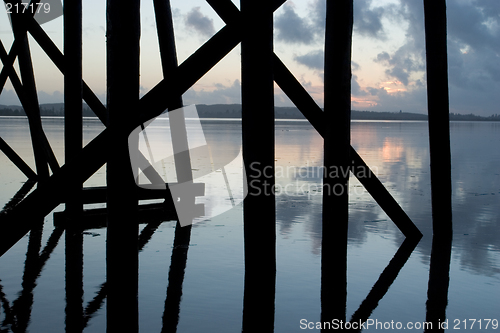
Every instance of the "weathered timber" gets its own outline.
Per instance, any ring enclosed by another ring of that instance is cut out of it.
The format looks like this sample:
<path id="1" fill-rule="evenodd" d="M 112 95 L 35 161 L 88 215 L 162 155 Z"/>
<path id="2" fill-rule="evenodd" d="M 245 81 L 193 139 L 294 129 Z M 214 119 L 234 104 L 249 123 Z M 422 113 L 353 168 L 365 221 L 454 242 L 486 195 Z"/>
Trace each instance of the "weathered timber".
<path id="1" fill-rule="evenodd" d="M 447 57 L 446 2 L 442 0 L 430 1 L 424 0 L 426 51 L 427 86 L 429 139 L 431 171 L 431 190 L 433 225 L 433 234 L 442 234 L 451 237 L 452 225 L 452 213 L 451 198 L 452 194 L 451 181 L 451 160 L 450 145 L 449 112 Z"/>
<path id="2" fill-rule="evenodd" d="M 63 8 L 64 36 L 64 59 L 65 63 L 64 88 L 64 125 L 65 161 L 71 160 L 81 152 L 83 142 L 82 89 L 82 0 L 65 0 Z M 73 178 L 68 180 L 71 188 L 68 194 L 69 199 L 66 202 L 66 210 L 70 213 L 78 214 L 83 210 L 82 195 L 82 190 L 83 184 Z"/>
<path id="3" fill-rule="evenodd" d="M 157 203 L 153 203 L 149 204 L 143 204 L 138 207 L 138 211 L 137 224 L 154 223 L 158 223 L 175 220 L 177 219 L 175 208 L 173 204 Z M 84 210 L 81 215 L 79 221 L 81 230 L 107 228 L 107 208 L 96 208 L 89 210 Z M 72 224 L 72 220 L 68 219 L 66 213 L 63 211 L 54 213 L 54 226 L 65 228 Z"/>
<path id="4" fill-rule="evenodd" d="M 334 2 L 326 1 L 325 55 L 324 76 L 324 162 L 322 219 L 321 282 L 321 322 L 345 321 L 346 315 L 347 289 L 347 250 L 349 206 L 348 205 L 350 157 L 350 123 L 351 101 L 351 60 L 353 17 L 353 0 L 342 0 Z M 336 170 L 341 170 L 341 172 L 331 172 Z"/>
<path id="5" fill-rule="evenodd" d="M 445 332 L 438 325 L 446 320 L 446 308 L 448 300 L 449 275 L 453 235 L 452 218 L 451 154 L 450 149 L 449 106 L 447 60 L 447 31 L 446 4 L 445 0 L 436 0 L 432 1 L 424 0 L 427 85 L 429 137 L 431 178 L 431 191 L 433 234 L 429 275 L 426 321 L 432 323 L 435 328 L 431 331 Z"/>
<path id="6" fill-rule="evenodd" d="M 91 187 L 83 188 L 82 195 L 83 195 L 82 200 L 84 204 L 106 203 L 106 196 L 107 186 L 101 186 L 99 187 Z M 142 188 L 140 187 L 137 189 L 138 193 L 138 200 L 147 200 L 160 199 L 171 198 L 171 193 L 169 190 L 169 186 L 176 183 L 171 183 L 166 185 L 166 190 L 154 190 Z M 203 195 L 204 191 L 204 183 L 195 183 L 191 185 L 193 190 L 197 196 Z M 64 198 L 64 202 L 66 202 L 67 198 Z"/>
<path id="7" fill-rule="evenodd" d="M 11 147 L 0 137 L 0 150 L 18 167 L 21 172 L 23 172 L 27 178 L 33 180 L 37 179 L 37 175 Z"/>
<path id="8" fill-rule="evenodd" d="M 243 310 L 243 332 L 274 332 L 276 265 L 276 220 L 274 186 L 275 182 L 274 171 L 275 146 L 274 109 L 274 96 L 272 60 L 273 50 L 273 18 L 272 1 L 241 0 L 241 18 L 243 23 L 241 49 L 242 138 L 242 153 L 249 191 L 243 203 L 244 223 L 244 248 L 245 270 Z M 258 315 L 259 321 L 255 320 Z"/>
<path id="9" fill-rule="evenodd" d="M 108 126 L 110 133 L 107 149 L 109 156 L 107 163 L 106 176 L 108 193 L 107 200 L 108 217 L 106 251 L 107 306 L 106 315 L 107 332 L 125 331 L 130 332 L 138 332 L 138 257 L 137 248 L 138 226 L 137 222 L 138 212 L 137 188 L 129 155 L 129 131 L 126 125 L 130 120 L 137 117 L 139 106 L 140 4 L 139 0 L 124 2 L 117 0 L 107 0 L 107 92 Z"/>

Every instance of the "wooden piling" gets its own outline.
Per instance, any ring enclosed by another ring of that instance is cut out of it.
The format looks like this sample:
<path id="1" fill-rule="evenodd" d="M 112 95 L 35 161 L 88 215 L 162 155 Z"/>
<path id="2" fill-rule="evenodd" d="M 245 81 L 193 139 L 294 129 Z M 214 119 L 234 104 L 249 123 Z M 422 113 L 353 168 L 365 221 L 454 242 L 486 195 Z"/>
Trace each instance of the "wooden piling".
<path id="1" fill-rule="evenodd" d="M 82 0 L 65 0 L 63 8 L 64 30 L 64 59 L 65 63 L 64 88 L 64 120 L 65 160 L 68 161 L 81 153 L 83 138 L 82 103 L 82 6 Z M 67 196 L 72 199 L 66 202 L 66 212 L 77 214 L 83 210 L 82 195 L 82 183 L 76 178 L 67 180 L 71 183 L 71 188 Z"/>
<path id="2" fill-rule="evenodd" d="M 426 56 L 429 137 L 431 172 L 431 192 L 433 235 L 428 288 L 427 312 L 426 320 L 433 323 L 434 331 L 445 331 L 437 325 L 446 320 L 446 308 L 448 300 L 449 274 L 451 256 L 453 228 L 452 223 L 452 208 L 451 163 L 449 117 L 449 106 L 447 60 L 447 33 L 446 4 L 445 0 L 424 0 Z"/>
<path id="3" fill-rule="evenodd" d="M 241 15 L 244 29 L 242 29 L 241 55 L 242 67 L 241 71 L 242 105 L 242 151 L 248 185 L 248 194 L 244 201 L 244 247 L 245 271 L 243 317 L 243 332 L 272 332 L 274 328 L 276 261 L 275 199 L 274 190 L 275 179 L 274 170 L 274 95 L 272 63 L 273 47 L 273 18 L 272 1 L 241 0 Z"/>
<path id="4" fill-rule="evenodd" d="M 138 332 L 138 264 L 137 241 L 138 232 L 137 215 L 138 198 L 129 155 L 128 140 L 130 119 L 136 118 L 139 113 L 139 50 L 140 28 L 140 0 L 131 1 L 107 0 L 107 97 L 109 140 L 108 150 L 107 176 L 108 196 L 107 201 L 108 217 L 107 240 L 107 288 L 108 292 L 107 307 L 107 332 L 128 331 L 126 332 Z"/>
<path id="5" fill-rule="evenodd" d="M 326 125 L 324 139 L 324 159 L 325 171 L 323 179 L 323 210 L 322 233 L 321 284 L 321 320 L 324 322 L 336 319 L 345 321 L 346 315 L 347 287 L 347 242 L 348 220 L 348 199 L 350 167 L 350 123 L 351 101 L 351 58 L 353 15 L 353 0 L 343 0 L 333 2 L 327 0 L 326 9 L 325 51 L 324 91 L 324 116 Z"/>
<path id="6" fill-rule="evenodd" d="M 430 151 L 433 231 L 435 234 L 451 236 L 452 229 L 451 196 L 451 163 L 449 117 L 449 110 L 447 56 L 446 4 L 444 0 L 424 1 L 426 52 L 427 86 L 428 108 L 429 141 Z"/>

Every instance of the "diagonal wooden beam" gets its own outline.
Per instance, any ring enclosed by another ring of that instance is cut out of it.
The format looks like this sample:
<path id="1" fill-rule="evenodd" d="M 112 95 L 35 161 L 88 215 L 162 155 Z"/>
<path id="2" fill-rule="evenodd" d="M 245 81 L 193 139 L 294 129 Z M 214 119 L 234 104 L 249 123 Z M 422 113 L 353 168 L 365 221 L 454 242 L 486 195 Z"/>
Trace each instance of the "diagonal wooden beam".
<path id="1" fill-rule="evenodd" d="M 34 107 L 32 100 L 28 96 L 17 74 L 12 66 L 5 68 L 10 78 L 11 82 L 24 110 L 25 110 L 27 116 L 32 119 L 37 116 L 33 114 Z M 39 143 L 52 170 L 55 171 L 59 169 L 59 165 L 46 136 L 43 130 L 39 131 L 36 131 L 32 134 Z M 4 47 L 0 40 L 0 60 L 4 63 L 4 67 L 8 60 L 8 56 Z"/>
<path id="2" fill-rule="evenodd" d="M 26 33 L 27 29 L 25 25 L 21 24 L 19 31 L 21 38 L 15 38 L 10 50 L 7 62 L 4 62 L 4 66 L 0 72 L 0 93 L 2 92 L 8 76 L 8 72 L 13 65 L 16 58 L 20 49 L 21 45 L 27 37 Z M 23 21 L 25 21 L 29 19 L 30 16 L 32 19 L 35 13 L 29 11 L 24 13 L 18 13 L 15 15 Z M 20 0 L 4 0 L 5 4 L 11 4 L 13 8 L 15 5 L 22 5 Z M 38 3 L 41 1 L 39 0 L 34 1 L 32 0 L 31 3 Z"/>
<path id="3" fill-rule="evenodd" d="M 12 148 L 0 137 L 0 149 L 28 178 L 33 180 L 37 178 L 37 175 Z"/>

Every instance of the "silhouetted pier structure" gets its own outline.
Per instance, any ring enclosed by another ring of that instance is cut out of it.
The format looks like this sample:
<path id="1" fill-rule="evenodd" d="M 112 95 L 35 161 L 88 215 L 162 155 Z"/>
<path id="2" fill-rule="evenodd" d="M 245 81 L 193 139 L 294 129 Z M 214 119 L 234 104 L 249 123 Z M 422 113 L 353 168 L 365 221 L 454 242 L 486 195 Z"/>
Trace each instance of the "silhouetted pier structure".
<path id="1" fill-rule="evenodd" d="M 27 185 L 38 184 L 36 189 L 28 195 L 25 186 L 0 215 L 0 256 L 30 231 L 30 238 L 24 288 L 19 302 L 25 306 L 13 307 L 6 320 L 29 318 L 29 304 L 38 275 L 64 230 L 66 243 L 67 332 L 80 332 L 107 296 L 107 331 L 118 331 L 125 324 L 127 332 L 138 331 L 138 253 L 162 221 L 176 219 L 172 202 L 140 208 L 138 199 L 169 198 L 168 190 L 151 192 L 136 187 L 128 152 L 128 136 L 134 128 L 168 109 L 172 110 L 182 106 L 182 95 L 236 46 L 241 42 L 242 76 L 242 149 L 248 179 L 258 179 L 260 188 L 274 185 L 275 179 L 261 170 L 274 170 L 274 106 L 273 85 L 275 81 L 324 139 L 324 169 L 337 168 L 351 171 L 407 238 L 353 318 L 366 320 L 399 272 L 422 235 L 399 205 L 350 144 L 351 58 L 353 15 L 353 0 L 327 1 L 325 52 L 325 110 L 321 109 L 273 51 L 273 13 L 285 0 L 265 1 L 241 0 L 241 11 L 229 0 L 207 0 L 226 25 L 181 64 L 177 64 L 172 18 L 169 0 L 153 0 L 164 79 L 143 97 L 139 99 L 139 68 L 140 4 L 138 0 L 129 1 L 107 0 L 107 106 L 103 105 L 82 78 L 82 0 L 64 0 L 64 55 L 58 49 L 29 12 L 11 15 L 15 40 L 8 51 L 0 44 L 0 54 L 3 67 L 0 76 L 0 92 L 9 77 L 28 117 L 36 167 L 33 171 L 4 140 L 0 140 L 0 149 L 28 177 Z M 434 237 L 429 284 L 428 319 L 435 321 L 444 317 L 447 297 L 447 277 L 442 282 L 436 273 L 444 265 L 444 274 L 448 272 L 451 246 L 451 202 L 445 0 L 424 0 L 426 40 Z M 245 285 L 243 319 L 243 331 L 274 331 L 276 263 L 275 196 L 250 192 L 244 202 Z M 327 173 L 324 178 L 322 264 L 321 320 L 346 319 L 347 279 L 348 177 L 332 177 Z M 28 40 L 28 32 L 64 75 L 65 98 L 65 164 L 60 167 L 43 131 Z M 82 302 L 83 238 L 81 232 L 86 228 L 107 225 L 107 280 L 96 297 L 85 308 Z M 191 227 L 181 227 L 177 222 L 164 315 L 164 332 L 176 330 Z M 107 128 L 86 146 L 82 147 L 82 103 L 83 99 Z M 66 211 L 55 220 L 56 229 L 41 253 L 40 224 L 43 218 L 61 203 L 66 203 Z M 82 189 L 82 184 L 107 162 L 107 187 Z M 192 182 L 189 154 L 179 154 L 176 169 L 179 182 Z M 84 211 L 83 204 L 107 202 L 106 210 Z M 185 131 L 184 119 L 173 119 L 175 130 Z M 183 152 L 187 142 L 173 142 L 174 151 Z M 147 226 L 138 236 L 138 224 L 142 213 Z M 21 79 L 12 65 L 17 57 Z M 258 162 L 258 168 L 249 168 L 252 162 Z M 4 0 L 15 5 L 20 0 Z"/>

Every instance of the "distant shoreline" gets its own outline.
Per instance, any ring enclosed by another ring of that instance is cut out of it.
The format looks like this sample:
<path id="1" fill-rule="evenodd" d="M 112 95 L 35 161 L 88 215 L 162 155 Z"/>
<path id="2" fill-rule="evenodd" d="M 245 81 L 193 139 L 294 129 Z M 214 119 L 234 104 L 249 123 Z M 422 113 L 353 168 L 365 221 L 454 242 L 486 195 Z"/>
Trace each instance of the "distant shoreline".
<path id="1" fill-rule="evenodd" d="M 358 111 L 352 109 L 351 114 L 351 120 L 410 120 L 427 121 L 427 115 L 418 113 L 398 112 L 359 111 Z M 198 112 L 200 118 L 241 118 L 241 104 L 219 104 L 211 105 L 199 104 L 196 105 Z M 275 107 L 275 119 L 306 119 L 298 109 L 294 107 Z M 466 115 L 450 113 L 450 121 L 500 121 L 500 115 L 496 114 L 488 117 L 484 117 L 471 114 Z M 53 104 L 41 104 L 40 107 L 41 116 L 49 116 L 62 117 L 64 114 L 64 103 L 55 103 Z M 0 116 L 27 116 L 21 106 L 10 106 L 0 105 Z M 89 107 L 84 104 L 83 113 L 83 117 L 95 117 L 95 115 Z"/>

